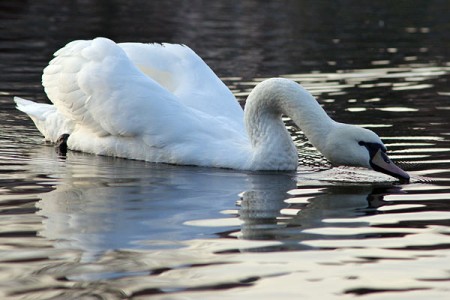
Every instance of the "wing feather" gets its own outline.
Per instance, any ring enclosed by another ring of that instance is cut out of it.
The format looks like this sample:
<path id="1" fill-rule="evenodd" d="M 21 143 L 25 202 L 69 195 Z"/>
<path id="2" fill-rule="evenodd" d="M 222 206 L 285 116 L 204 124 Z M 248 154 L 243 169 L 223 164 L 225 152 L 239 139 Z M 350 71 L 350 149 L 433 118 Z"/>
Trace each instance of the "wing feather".
<path id="1" fill-rule="evenodd" d="M 241 130 L 243 129 L 243 111 L 233 94 L 202 59 L 193 51 L 187 46 L 176 44 L 153 44 L 131 43 L 123 43 L 119 45 L 126 53 L 132 62 L 144 73 L 159 83 L 171 92 L 185 105 L 217 118 L 223 118 L 229 125 Z"/>
<path id="2" fill-rule="evenodd" d="M 142 45 L 134 44 L 124 47 L 104 38 L 98 38 L 91 41 L 74 41 L 55 53 L 55 57 L 44 71 L 43 82 L 46 93 L 55 106 L 59 114 L 73 126 L 69 142 L 71 149 L 94 153 L 165 162 L 216 165 L 224 156 L 225 148 L 216 146 L 218 140 L 228 145 L 235 144 L 247 145 L 248 141 L 243 124 L 243 111 L 229 90 L 194 52 L 186 47 L 178 45 Z"/>
<path id="3" fill-rule="evenodd" d="M 143 133 L 151 127 L 145 123 L 147 119 L 151 124 L 151 118 L 160 118 L 160 115 L 169 115 L 171 110 L 175 109 L 179 111 L 183 109 L 172 95 L 153 80 L 145 75 L 135 67 L 123 50 L 110 40 L 101 38 L 91 41 L 72 42 L 57 52 L 55 57 L 44 71 L 43 82 L 47 95 L 61 113 L 67 118 L 101 136 L 112 135 L 135 136 Z"/>

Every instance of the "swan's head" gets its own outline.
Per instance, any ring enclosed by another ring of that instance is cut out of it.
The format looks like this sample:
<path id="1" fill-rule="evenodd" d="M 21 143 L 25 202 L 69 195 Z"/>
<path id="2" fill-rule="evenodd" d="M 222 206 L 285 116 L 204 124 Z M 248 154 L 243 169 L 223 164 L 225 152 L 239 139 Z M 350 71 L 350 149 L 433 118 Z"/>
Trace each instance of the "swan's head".
<path id="1" fill-rule="evenodd" d="M 336 125 L 329 133 L 325 148 L 322 152 L 329 161 L 334 165 L 341 165 L 365 167 L 380 172 L 384 173 L 404 181 L 409 181 L 410 177 L 407 173 L 393 163 L 386 154 L 386 148 L 379 136 L 372 131 L 358 126 L 337 123 Z"/>

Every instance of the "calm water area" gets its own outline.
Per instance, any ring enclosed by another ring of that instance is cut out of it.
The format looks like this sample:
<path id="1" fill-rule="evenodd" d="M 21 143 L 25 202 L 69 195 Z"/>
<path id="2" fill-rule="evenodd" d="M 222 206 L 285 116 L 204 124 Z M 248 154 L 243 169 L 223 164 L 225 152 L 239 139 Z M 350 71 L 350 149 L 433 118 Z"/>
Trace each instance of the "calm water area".
<path id="1" fill-rule="evenodd" d="M 0 1 L 0 299 L 398 299 L 450 299 L 450 38 L 450 1 L 255 1 L 169 0 L 165 1 L 77 0 L 49 1 Z M 312 92 L 330 115 L 338 121 L 361 125 L 377 132 L 386 144 L 390 157 L 412 176 L 410 184 L 402 184 L 379 173 L 355 168 L 331 168 L 288 118 L 285 122 L 298 146 L 300 165 L 295 173 L 264 173 L 166 165 L 71 152 L 63 159 L 46 143 L 27 116 L 14 108 L 13 95 L 48 103 L 41 84 L 41 73 L 56 50 L 74 39 L 89 39 L 102 35 L 118 42 L 169 42 L 186 44 L 196 51 L 229 87 L 243 105 L 248 94 L 257 83 L 266 78 L 282 76 L 299 82 Z"/>

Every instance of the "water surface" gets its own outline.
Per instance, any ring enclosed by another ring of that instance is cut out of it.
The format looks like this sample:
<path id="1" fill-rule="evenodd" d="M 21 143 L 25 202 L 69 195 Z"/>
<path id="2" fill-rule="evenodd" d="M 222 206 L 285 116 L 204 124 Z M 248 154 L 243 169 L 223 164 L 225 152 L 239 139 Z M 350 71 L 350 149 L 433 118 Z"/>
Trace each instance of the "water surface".
<path id="1" fill-rule="evenodd" d="M 447 1 L 426 1 L 362 4 L 356 1 L 327 3 L 319 1 L 200 1 L 61 1 L 56 7 L 52 1 L 4 1 L 0 5 L 0 185 L 0 293 L 4 299 L 245 299 L 350 299 L 447 299 L 449 295 L 450 223 L 450 150 L 448 116 L 450 106 Z M 388 147 L 390 156 L 413 176 L 410 184 L 400 184 L 386 176 L 360 169 L 330 167 L 288 118 L 286 123 L 299 149 L 300 169 L 292 173 L 250 172 L 164 165 L 71 152 L 64 158 L 58 156 L 51 145 L 45 144 L 30 120 L 14 108 L 11 96 L 16 95 L 44 102 L 48 102 L 40 84 L 40 74 L 54 51 L 71 39 L 106 36 L 118 41 L 167 41 L 187 44 L 200 54 L 230 88 L 242 104 L 251 89 L 264 78 L 283 76 L 299 82 L 315 95 L 328 113 L 336 120 L 361 125 L 377 132 Z"/>

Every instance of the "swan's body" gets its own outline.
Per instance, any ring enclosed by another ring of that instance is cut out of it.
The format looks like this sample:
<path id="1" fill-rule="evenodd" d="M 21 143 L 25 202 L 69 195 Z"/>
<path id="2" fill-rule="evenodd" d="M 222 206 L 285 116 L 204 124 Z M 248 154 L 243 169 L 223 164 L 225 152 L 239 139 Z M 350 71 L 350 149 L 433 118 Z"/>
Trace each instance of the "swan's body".
<path id="1" fill-rule="evenodd" d="M 186 46 L 166 44 L 161 45 L 132 43 L 117 44 L 107 39 L 99 38 L 91 41 L 77 41 L 70 43 L 56 53 L 55 57 L 44 71 L 43 82 L 46 93 L 54 105 L 38 104 L 27 100 L 16 98 L 18 108 L 30 116 L 46 139 L 54 142 L 64 133 L 71 134 L 67 142 L 69 149 L 93 153 L 155 162 L 252 170 L 293 170 L 297 169 L 298 153 L 281 119 L 282 114 L 288 115 L 304 132 L 312 144 L 334 164 L 359 166 L 373 168 L 372 161 L 377 151 L 371 151 L 367 145 L 377 145 L 383 154 L 385 148 L 379 137 L 370 130 L 332 121 L 310 93 L 294 81 L 278 78 L 270 79 L 258 84 L 248 97 L 244 113 L 232 94 L 201 58 Z M 405 179 L 407 175 L 397 167 L 390 175 Z"/>

